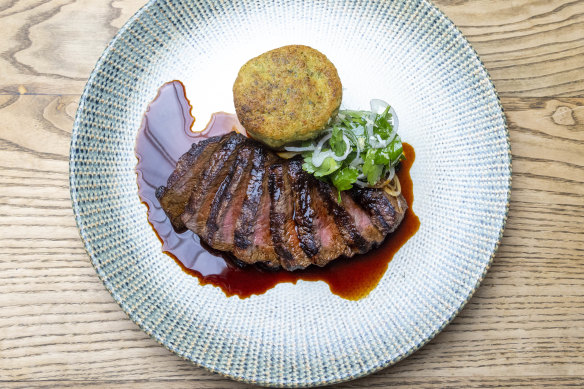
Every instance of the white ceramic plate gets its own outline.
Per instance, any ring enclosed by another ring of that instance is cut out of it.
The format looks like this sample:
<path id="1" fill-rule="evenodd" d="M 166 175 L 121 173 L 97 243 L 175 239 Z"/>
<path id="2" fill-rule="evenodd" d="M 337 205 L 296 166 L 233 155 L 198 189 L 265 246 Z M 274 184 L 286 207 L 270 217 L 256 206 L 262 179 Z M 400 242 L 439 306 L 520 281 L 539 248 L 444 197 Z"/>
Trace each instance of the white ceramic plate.
<path id="1" fill-rule="evenodd" d="M 504 229 L 510 191 L 511 163 L 508 136 L 500 103 L 488 75 L 472 47 L 450 21 L 426 0 L 392 1 L 252 1 L 170 0 L 149 2 L 119 32 L 99 60 L 83 94 L 73 130 L 70 169 L 73 206 L 81 234 L 96 271 L 123 310 L 152 337 L 177 354 L 201 366 L 237 380 L 276 386 L 320 385 L 357 378 L 398 362 L 430 340 L 457 314 L 477 288 L 491 262 Z M 228 298 L 217 287 L 201 285 L 161 252 L 161 246 L 146 218 L 146 209 L 137 196 L 134 145 L 143 112 L 162 84 L 175 78 L 184 82 L 199 126 L 203 126 L 212 111 L 233 111 L 231 88 L 239 67 L 251 57 L 286 44 L 305 44 L 320 50 L 337 66 L 344 88 L 344 107 L 366 108 L 370 98 L 381 98 L 391 103 L 399 114 L 401 138 L 415 147 L 417 158 L 411 172 L 414 184 L 414 209 L 421 222 L 420 231 L 398 252 L 376 289 L 365 299 L 350 302 L 332 294 L 323 282 L 281 284 L 264 294 L 246 299 Z"/>

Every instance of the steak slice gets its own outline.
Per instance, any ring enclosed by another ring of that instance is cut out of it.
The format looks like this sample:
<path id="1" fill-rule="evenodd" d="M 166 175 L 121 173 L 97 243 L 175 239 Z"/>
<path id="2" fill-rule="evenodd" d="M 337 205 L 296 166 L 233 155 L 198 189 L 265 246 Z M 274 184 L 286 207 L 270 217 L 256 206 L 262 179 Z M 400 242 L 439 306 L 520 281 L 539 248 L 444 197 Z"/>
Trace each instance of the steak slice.
<path id="1" fill-rule="evenodd" d="M 193 187 L 190 197 L 183 213 L 181 219 L 186 227 L 196 233 L 205 240 L 207 236 L 206 224 L 211 208 L 211 203 L 221 185 L 229 185 L 223 181 L 228 177 L 228 182 L 235 169 L 233 162 L 241 145 L 246 142 L 247 138 L 240 134 L 232 132 L 224 137 L 228 138 L 222 145 L 219 150 L 212 154 L 205 170 L 198 181 Z"/>
<path id="2" fill-rule="evenodd" d="M 316 214 L 312 206 L 312 199 L 307 172 L 302 171 L 302 159 L 294 158 L 288 162 L 288 174 L 290 181 L 292 191 L 291 196 L 294 201 L 294 210 L 293 214 L 296 225 L 296 230 L 300 245 L 305 254 L 314 262 L 314 258 L 319 252 L 321 246 L 316 229 Z"/>
<path id="3" fill-rule="evenodd" d="M 156 195 L 176 231 L 180 231 L 185 229 L 181 216 L 190 197 L 193 188 L 200 179 L 205 167 L 208 163 L 209 157 L 219 148 L 226 139 L 221 139 L 221 136 L 216 136 L 201 141 L 192 145 L 191 149 L 178 159 L 176 168 L 167 180 L 167 185 L 158 187 Z"/>
<path id="4" fill-rule="evenodd" d="M 241 210 L 235 226 L 234 237 L 234 255 L 243 262 L 250 264 L 260 262 L 269 267 L 279 267 L 280 263 L 274 249 L 270 229 L 270 208 L 271 202 L 268 187 L 268 167 L 277 159 L 274 154 L 266 151 L 264 147 L 257 145 L 252 160 L 252 167 Z"/>
<path id="5" fill-rule="evenodd" d="M 320 246 L 319 254 L 312 258 L 314 264 L 318 266 L 323 266 L 335 259 L 341 256 L 349 256 L 352 252 L 345 242 L 342 234 L 339 230 L 334 219 L 333 215 L 329 213 L 328 206 L 328 200 L 324 199 L 318 189 L 318 180 L 307 174 L 309 179 L 309 184 L 311 191 L 311 197 L 312 201 L 311 205 L 315 213 L 314 226 Z"/>
<path id="6" fill-rule="evenodd" d="M 373 223 L 384 236 L 394 231 L 399 225 L 403 219 L 406 211 L 408 207 L 404 197 L 401 194 L 397 197 L 389 195 L 383 189 L 363 188 L 354 188 L 348 192 L 350 196 L 364 208 L 370 216 Z"/>
<path id="7" fill-rule="evenodd" d="M 245 144 L 240 149 L 229 173 L 225 178 L 217 191 L 211 205 L 209 216 L 206 223 L 207 233 L 206 241 L 215 249 L 226 251 L 233 251 L 234 234 L 235 225 L 238 217 L 241 210 L 243 198 L 246 192 L 243 190 L 247 185 L 251 168 L 251 160 L 254 150 L 250 145 Z"/>
<path id="8" fill-rule="evenodd" d="M 289 271 L 304 268 L 311 264 L 311 260 L 305 253 L 300 246 L 300 242 L 296 230 L 296 224 L 294 221 L 294 195 L 290 182 L 290 178 L 287 173 L 288 169 L 288 161 L 278 161 L 270 166 L 269 171 L 269 188 L 271 200 L 270 217 L 270 229 L 275 251 L 280 258 L 280 263 L 282 267 Z"/>
<path id="9" fill-rule="evenodd" d="M 360 235 L 366 240 L 367 244 L 365 251 L 368 251 L 382 242 L 385 236 L 381 233 L 373 223 L 368 213 L 345 192 L 341 193 L 342 204 L 345 210 L 350 214 L 353 219 L 353 222 Z"/>
<path id="10" fill-rule="evenodd" d="M 350 250 L 348 256 L 351 256 L 357 253 L 362 253 L 366 251 L 370 245 L 368 241 L 362 236 L 354 222 L 353 216 L 343 207 L 343 204 L 338 204 L 338 194 L 336 189 L 329 184 L 321 181 L 317 181 L 317 188 L 322 197 L 325 201 L 329 212 L 333 217 L 338 229 Z"/>

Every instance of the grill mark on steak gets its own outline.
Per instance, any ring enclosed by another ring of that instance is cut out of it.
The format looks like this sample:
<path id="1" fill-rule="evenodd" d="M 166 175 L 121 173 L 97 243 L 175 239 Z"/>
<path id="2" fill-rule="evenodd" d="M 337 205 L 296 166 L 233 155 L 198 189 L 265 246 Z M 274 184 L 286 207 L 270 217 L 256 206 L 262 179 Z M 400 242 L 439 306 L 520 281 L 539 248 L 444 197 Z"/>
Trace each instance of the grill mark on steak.
<path id="1" fill-rule="evenodd" d="M 179 158 L 175 169 L 168 179 L 166 186 L 160 186 L 156 191 L 156 195 L 176 231 L 183 231 L 186 227 L 180 218 L 190 198 L 193 186 L 196 185 L 200 177 L 204 170 L 203 166 L 207 164 L 209 156 L 215 152 L 226 141 L 220 136 L 209 138 L 197 143 L 194 143 L 189 151 Z"/>
<path id="2" fill-rule="evenodd" d="M 205 147 L 212 145 L 218 147 L 227 139 L 221 136 L 216 136 L 214 137 L 208 138 L 196 143 L 191 144 L 191 149 L 184 154 L 179 159 L 175 170 L 169 177 L 167 181 L 167 187 L 170 188 L 176 184 L 181 177 L 193 163 L 195 158 L 199 156 Z"/>
<path id="3" fill-rule="evenodd" d="M 227 176 L 233 173 L 231 169 L 239 148 L 247 139 L 247 138 L 240 134 L 232 132 L 220 149 L 211 156 L 208 167 L 204 172 L 199 181 L 194 186 L 191 195 L 184 212 L 181 218 L 186 227 L 190 229 L 206 240 L 207 235 L 206 230 L 206 222 L 211 209 L 211 203 L 217 191 Z"/>
<path id="4" fill-rule="evenodd" d="M 206 223 L 207 233 L 207 242 L 216 249 L 227 251 L 231 251 L 233 247 L 233 229 L 235 222 L 233 215 L 241 210 L 241 202 L 237 203 L 232 200 L 244 191 L 238 189 L 243 180 L 247 180 L 250 166 L 250 160 L 253 150 L 245 144 L 240 149 L 229 173 L 220 185 L 211 205 L 211 209 Z M 228 221 L 224 221 L 225 216 L 228 216 Z M 244 181 L 243 185 L 247 184 Z M 221 225 L 221 230 L 218 229 Z"/>
<path id="5" fill-rule="evenodd" d="M 255 230 L 253 238 L 253 242 L 255 249 L 253 250 L 254 254 L 251 258 L 256 258 L 264 263 L 268 267 L 274 268 L 280 267 L 280 262 L 274 246 L 270 227 L 271 205 L 271 197 L 269 189 L 269 166 L 277 160 L 276 155 L 270 154 L 266 160 L 264 177 L 262 185 L 263 190 L 261 199 L 255 224 Z"/>
<path id="6" fill-rule="evenodd" d="M 272 153 L 266 151 L 265 147 L 257 143 L 252 163 L 253 164 L 242 207 L 234 232 L 234 255 L 242 261 L 249 264 L 259 263 L 268 268 L 276 268 L 280 267 L 279 259 L 274 249 L 270 229 L 270 210 L 271 202 L 268 187 L 268 167 L 278 158 Z"/>
<path id="7" fill-rule="evenodd" d="M 287 270 L 293 270 L 306 267 L 312 263 L 300 247 L 300 243 L 296 230 L 296 225 L 294 221 L 294 204 L 291 185 L 287 172 L 287 162 L 282 162 L 277 162 L 270 166 L 269 173 L 269 189 L 271 198 L 270 221 L 270 229 L 275 251 L 280 258 L 281 265 Z"/>
<path id="8" fill-rule="evenodd" d="M 358 232 L 367 242 L 366 252 L 383 241 L 384 236 L 375 226 L 370 219 L 369 214 L 358 205 L 347 192 L 342 192 L 341 196 L 343 208 L 350 214 L 353 219 L 353 222 Z"/>
<path id="9" fill-rule="evenodd" d="M 318 183 L 314 177 L 309 175 L 309 185 L 311 192 L 312 201 L 311 205 L 314 210 L 316 216 L 314 226 L 320 246 L 319 254 L 312 259 L 314 264 L 319 266 L 323 266 L 335 259 L 341 256 L 349 256 L 352 250 L 347 246 L 343 237 L 337 226 L 333 216 L 329 213 L 327 201 L 321 195 L 317 187 Z"/>
<path id="10" fill-rule="evenodd" d="M 316 215 L 311 203 L 312 201 L 307 173 L 302 170 L 302 160 L 295 158 L 288 162 L 288 177 L 289 175 L 292 190 L 291 195 L 294 201 L 294 212 L 293 212 L 297 235 L 302 249 L 309 258 L 315 257 L 318 253 L 320 249 L 320 243 L 316 236 L 314 226 Z"/>
<path id="11" fill-rule="evenodd" d="M 367 188 L 354 188 L 348 192 L 350 196 L 364 208 L 369 214 L 374 225 L 385 235 L 394 231 L 401 222 L 408 207 L 404 198 L 401 194 L 396 197 L 388 195 L 384 190 L 378 190 Z"/>
<path id="12" fill-rule="evenodd" d="M 235 237 L 235 232 L 242 213 L 247 193 L 247 189 L 252 177 L 255 158 L 258 152 L 265 156 L 265 151 L 255 142 L 250 140 L 248 146 L 250 152 L 246 163 L 246 167 L 245 171 L 242 175 L 237 186 L 233 188 L 231 201 L 229 206 L 222 217 L 223 219 L 213 244 L 219 248 L 223 243 L 230 247 L 229 251 L 236 252 Z M 252 219 L 250 223 L 253 227 L 255 220 Z M 275 252 L 273 256 L 275 259 Z M 254 209 L 257 211 L 257 207 Z"/>
<path id="13" fill-rule="evenodd" d="M 254 151 L 252 159 L 252 168 L 249 181 L 247 185 L 240 216 L 237 221 L 234 234 L 234 243 L 237 248 L 244 250 L 251 246 L 253 242 L 253 235 L 255 228 L 255 219 L 259 206 L 262 195 L 264 191 L 264 178 L 266 170 L 265 164 L 267 157 L 265 150 L 258 146 Z"/>
<path id="14" fill-rule="evenodd" d="M 368 242 L 360 234 L 355 225 L 352 217 L 338 202 L 338 196 L 335 189 L 329 184 L 318 180 L 317 187 L 321 195 L 326 201 L 329 213 L 333 215 L 336 224 L 347 245 L 351 250 L 349 257 L 356 253 L 360 253 L 365 252 L 368 246 Z"/>

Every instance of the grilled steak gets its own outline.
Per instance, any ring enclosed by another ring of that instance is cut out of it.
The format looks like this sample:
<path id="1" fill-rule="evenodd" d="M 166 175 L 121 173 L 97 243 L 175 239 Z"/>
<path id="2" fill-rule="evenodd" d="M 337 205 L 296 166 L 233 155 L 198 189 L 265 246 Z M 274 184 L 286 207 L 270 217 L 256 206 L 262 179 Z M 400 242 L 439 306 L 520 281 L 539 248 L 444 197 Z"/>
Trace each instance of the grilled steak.
<path id="1" fill-rule="evenodd" d="M 157 189 L 157 197 L 177 231 L 188 227 L 212 248 L 230 252 L 240 261 L 247 264 L 260 264 L 272 268 L 282 267 L 287 270 L 303 269 L 312 264 L 323 266 L 337 258 L 366 252 L 381 243 L 389 233 L 393 232 L 403 219 L 407 206 L 403 196 L 393 197 L 381 189 L 357 188 L 342 193 L 339 203 L 337 190 L 329 184 L 319 180 L 302 170 L 302 158 L 283 160 L 260 144 L 239 134 L 234 132 L 220 137 L 213 137 L 196 144 L 178 160 L 176 169 L 169 178 L 167 184 Z"/>
<path id="2" fill-rule="evenodd" d="M 337 258 L 341 256 L 350 256 L 352 253 L 344 238 L 336 224 L 333 215 L 328 212 L 328 200 L 322 197 L 318 189 L 317 180 L 310 175 L 308 179 L 311 190 L 312 209 L 313 208 L 316 216 L 313 227 L 320 246 L 318 255 L 313 258 L 313 263 L 319 266 L 323 266 L 330 262 L 331 258 Z"/>
<path id="3" fill-rule="evenodd" d="M 190 150 L 179 159 L 175 170 L 168 179 L 166 187 L 162 186 L 157 189 L 156 195 L 162 207 L 169 217 L 173 226 L 176 230 L 181 230 L 185 228 L 181 216 L 190 197 L 194 185 L 198 183 L 210 156 L 228 139 L 217 136 L 202 141 L 198 143 L 193 144 Z"/>
<path id="4" fill-rule="evenodd" d="M 272 268 L 278 268 L 280 264 L 273 245 L 270 229 L 270 194 L 268 188 L 268 169 L 277 158 L 273 153 L 268 153 L 264 147 L 258 146 L 253 158 L 253 167 L 250 174 L 241 211 L 235 225 L 233 254 L 240 260 L 248 264 L 261 263 Z"/>
<path id="5" fill-rule="evenodd" d="M 230 174 L 223 180 L 212 201 L 210 212 L 206 225 L 207 229 L 207 239 L 216 249 L 226 251 L 232 251 L 235 222 L 241 210 L 241 199 L 245 193 L 240 187 L 248 178 L 251 166 L 250 160 L 253 153 L 253 149 L 249 147 L 242 147 L 235 160 L 230 170 Z"/>
<path id="6" fill-rule="evenodd" d="M 316 213 L 312 205 L 312 201 L 308 177 L 302 169 L 302 160 L 298 158 L 294 158 L 288 162 L 288 173 L 290 180 L 293 193 L 292 199 L 294 203 L 294 220 L 299 241 L 299 244 L 307 257 L 314 258 L 320 250 L 320 244 L 315 226 Z"/>
<path id="7" fill-rule="evenodd" d="M 367 251 L 370 246 L 369 242 L 361 235 L 355 224 L 353 216 L 349 212 L 344 206 L 346 205 L 346 194 L 342 194 L 343 201 L 340 205 L 337 200 L 337 192 L 332 186 L 327 183 L 318 180 L 317 185 L 318 191 L 325 200 L 328 208 L 329 213 L 333 216 L 334 221 L 350 250 L 350 256 L 359 253 L 363 253 Z"/>
<path id="8" fill-rule="evenodd" d="M 279 161 L 270 166 L 269 177 L 269 187 L 271 203 L 270 214 L 270 229 L 275 250 L 279 257 L 282 266 L 288 270 L 295 270 L 299 268 L 304 268 L 310 265 L 311 261 L 301 247 L 299 236 L 297 231 L 298 227 L 295 221 L 295 204 L 294 197 L 299 195 L 293 191 L 290 178 L 287 169 L 289 164 L 288 161 Z"/>
<path id="9" fill-rule="evenodd" d="M 396 197 L 388 196 L 382 191 L 369 188 L 355 188 L 349 192 L 352 198 L 362 207 L 368 212 L 372 222 L 383 234 L 387 234 L 393 232 L 402 221 L 407 205 L 403 196 Z"/>
<path id="10" fill-rule="evenodd" d="M 211 157 L 207 162 L 207 166 L 199 180 L 194 186 L 187 204 L 181 218 L 185 226 L 206 240 L 207 237 L 206 224 L 211 208 L 213 200 L 216 196 L 220 196 L 223 192 L 218 192 L 218 190 L 228 185 L 235 168 L 233 162 L 236 158 L 238 149 L 246 140 L 246 138 L 233 132 L 226 135 L 227 139 L 218 150 Z"/>

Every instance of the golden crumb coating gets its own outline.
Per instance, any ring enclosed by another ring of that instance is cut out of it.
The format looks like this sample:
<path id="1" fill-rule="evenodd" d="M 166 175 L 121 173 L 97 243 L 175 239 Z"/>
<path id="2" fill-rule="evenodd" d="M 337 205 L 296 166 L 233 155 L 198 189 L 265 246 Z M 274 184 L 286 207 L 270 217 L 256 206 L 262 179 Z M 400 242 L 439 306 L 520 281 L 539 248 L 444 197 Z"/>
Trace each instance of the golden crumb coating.
<path id="1" fill-rule="evenodd" d="M 299 45 L 290 45 L 271 50 L 252 59 L 242 66 L 233 86 L 234 101 L 237 117 L 250 136 L 274 148 L 279 148 L 286 143 L 314 138 L 326 125 L 330 117 L 338 111 L 342 97 L 342 85 L 336 69 L 326 56 L 311 47 Z"/>

